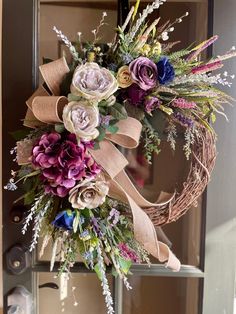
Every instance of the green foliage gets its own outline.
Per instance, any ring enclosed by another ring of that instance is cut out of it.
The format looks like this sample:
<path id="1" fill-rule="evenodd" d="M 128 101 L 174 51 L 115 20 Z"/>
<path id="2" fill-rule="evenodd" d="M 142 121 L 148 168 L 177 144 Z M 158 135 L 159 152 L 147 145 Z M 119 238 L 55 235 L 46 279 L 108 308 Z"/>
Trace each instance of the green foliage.
<path id="1" fill-rule="evenodd" d="M 10 134 L 16 141 L 20 141 L 21 140 L 28 136 L 29 132 L 30 134 L 30 129 L 28 128 L 23 128 L 18 130 L 17 130 L 13 132 L 10 132 Z"/>
<path id="2" fill-rule="evenodd" d="M 127 112 L 125 108 L 122 104 L 116 102 L 113 106 L 109 107 L 109 113 L 112 115 L 114 119 L 121 120 L 126 119 L 128 116 Z"/>
<path id="3" fill-rule="evenodd" d="M 171 53 L 168 57 L 171 61 L 177 61 L 185 56 L 190 54 L 190 50 L 188 49 L 184 49 L 176 52 Z"/>
<path id="4" fill-rule="evenodd" d="M 55 124 L 55 131 L 59 133 L 63 133 L 65 130 L 64 124 Z"/>
<path id="5" fill-rule="evenodd" d="M 123 273 L 127 275 L 132 264 L 133 263 L 129 260 L 127 260 L 123 258 L 119 257 L 118 260 L 120 267 Z"/>
<path id="6" fill-rule="evenodd" d="M 158 153 L 160 152 L 160 148 L 159 147 L 161 142 L 158 134 L 157 131 L 155 131 L 147 119 L 145 118 L 142 132 L 142 136 L 144 144 L 143 143 L 144 151 L 144 155 L 148 163 L 150 164 L 152 163 L 153 155 L 154 153 Z"/>

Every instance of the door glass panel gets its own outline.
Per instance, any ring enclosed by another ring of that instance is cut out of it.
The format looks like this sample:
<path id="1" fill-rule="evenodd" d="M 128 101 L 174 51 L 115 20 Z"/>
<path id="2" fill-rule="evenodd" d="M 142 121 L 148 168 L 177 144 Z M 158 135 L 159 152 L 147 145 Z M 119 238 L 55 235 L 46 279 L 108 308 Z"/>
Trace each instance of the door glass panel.
<path id="1" fill-rule="evenodd" d="M 129 280 L 133 289 L 128 292 L 124 290 L 123 305 L 123 314 L 141 314 L 145 313 L 152 314 L 171 314 L 175 313 L 184 314 L 198 314 L 198 293 L 199 279 L 193 278 L 173 278 L 132 276 Z"/>
<path id="2" fill-rule="evenodd" d="M 81 32 L 81 41 L 83 42 L 92 41 L 94 37 L 91 31 L 97 27 L 104 11 L 107 11 L 106 23 L 109 24 L 102 27 L 102 37 L 99 43 L 107 43 L 111 42 L 114 36 L 113 28 L 115 29 L 117 21 L 117 1 L 104 1 L 100 2 L 94 1 L 70 1 L 69 3 L 66 1 L 57 2 L 53 1 L 40 1 L 40 36 L 39 40 L 40 58 L 39 63 L 42 64 L 44 58 L 49 58 L 54 60 L 66 54 L 67 60 L 70 60 L 70 55 L 66 46 L 57 38 L 56 34 L 53 30 L 54 25 L 65 34 L 70 41 L 74 42 L 78 40 L 77 32 Z"/>
<path id="3" fill-rule="evenodd" d="M 38 314 L 57 314 L 62 313 L 75 314 L 79 313 L 84 314 L 106 313 L 104 298 L 102 294 L 101 282 L 100 282 L 95 274 L 76 274 L 72 273 L 69 280 L 67 281 L 67 290 L 64 283 L 60 278 L 55 278 L 55 273 L 37 273 L 38 280 L 38 284 L 40 288 L 38 294 Z M 112 294 L 112 280 L 111 275 L 107 275 L 109 283 Z M 54 284 L 52 288 L 43 287 L 46 283 Z M 67 291 L 67 297 L 63 300 L 63 293 L 66 297 L 66 289 Z M 64 285 L 65 289 L 60 289 L 62 285 Z"/>

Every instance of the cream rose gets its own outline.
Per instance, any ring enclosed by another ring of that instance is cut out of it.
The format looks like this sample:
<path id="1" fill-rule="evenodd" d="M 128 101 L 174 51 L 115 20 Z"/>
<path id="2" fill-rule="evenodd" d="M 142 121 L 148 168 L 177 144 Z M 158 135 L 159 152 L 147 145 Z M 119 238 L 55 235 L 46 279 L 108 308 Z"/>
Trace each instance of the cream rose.
<path id="1" fill-rule="evenodd" d="M 75 95 L 84 97 L 90 101 L 94 101 L 98 102 L 102 100 L 110 97 L 118 89 L 118 85 L 116 79 L 108 69 L 101 67 L 96 63 L 92 62 L 88 62 L 83 65 L 78 66 L 75 71 L 73 77 L 71 87 L 71 93 Z"/>
<path id="2" fill-rule="evenodd" d="M 120 68 L 119 69 L 117 75 L 117 80 L 119 87 L 124 88 L 130 87 L 129 86 L 133 83 L 130 71 L 129 72 L 129 67 L 126 65 L 125 65 Z"/>
<path id="3" fill-rule="evenodd" d="M 84 180 L 79 184 L 72 189 L 69 194 L 69 201 L 72 205 L 73 208 L 82 209 L 88 208 L 89 209 L 93 209 L 104 203 L 104 202 L 109 190 L 108 184 L 101 178 L 96 179 L 98 180 L 95 179 L 91 181 L 92 180 Z"/>
<path id="4" fill-rule="evenodd" d="M 99 111 L 97 107 L 90 104 L 86 100 L 82 100 L 77 102 L 73 101 L 64 107 L 63 114 L 62 118 L 64 123 L 65 128 L 70 132 L 76 134 L 77 138 L 89 141 L 96 138 L 99 134 L 99 132 L 96 128 L 99 124 Z"/>

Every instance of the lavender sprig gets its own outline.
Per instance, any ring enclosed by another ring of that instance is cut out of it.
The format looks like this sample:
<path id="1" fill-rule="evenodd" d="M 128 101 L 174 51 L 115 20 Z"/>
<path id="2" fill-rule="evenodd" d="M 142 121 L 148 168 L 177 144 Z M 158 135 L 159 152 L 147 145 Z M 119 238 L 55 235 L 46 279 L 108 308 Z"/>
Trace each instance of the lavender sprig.
<path id="1" fill-rule="evenodd" d="M 46 204 L 43 209 L 41 209 L 35 217 L 34 220 L 33 234 L 32 241 L 30 246 L 29 251 L 32 252 L 36 245 L 37 244 L 40 233 L 42 222 L 47 212 L 51 205 L 51 200 L 48 200 Z"/>
<path id="2" fill-rule="evenodd" d="M 60 38 L 69 49 L 70 52 L 73 58 L 76 62 L 81 60 L 80 59 L 78 53 L 75 48 L 69 40 L 62 32 L 63 31 L 58 30 L 54 25 L 53 29 L 56 33 L 58 38 Z"/>
<path id="3" fill-rule="evenodd" d="M 24 224 L 22 228 L 22 234 L 24 235 L 26 232 L 30 223 L 32 220 L 34 215 L 37 211 L 40 206 L 42 201 L 44 197 L 44 195 L 41 195 L 41 196 L 35 199 L 35 203 L 34 204 L 31 208 L 28 215 L 27 216 L 25 220 Z"/>
<path id="4" fill-rule="evenodd" d="M 114 309 L 113 308 L 113 301 L 107 278 L 106 275 L 106 273 L 104 261 L 102 254 L 100 243 L 97 247 L 98 259 L 98 264 L 101 275 L 101 285 L 103 289 L 103 295 L 105 296 L 105 300 L 107 309 L 107 314 L 111 314 L 115 313 Z"/>

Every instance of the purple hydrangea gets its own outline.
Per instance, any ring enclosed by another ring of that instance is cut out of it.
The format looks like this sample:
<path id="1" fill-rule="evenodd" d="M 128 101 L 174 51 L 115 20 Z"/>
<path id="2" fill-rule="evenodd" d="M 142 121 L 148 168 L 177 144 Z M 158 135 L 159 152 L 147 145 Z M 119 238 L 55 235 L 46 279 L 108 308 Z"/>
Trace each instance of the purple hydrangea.
<path id="1" fill-rule="evenodd" d="M 39 140 L 33 148 L 32 155 L 32 163 L 36 169 L 41 169 L 41 178 L 45 187 L 45 192 L 61 197 L 65 197 L 78 181 L 84 178 L 93 177 L 100 172 L 100 168 L 88 152 L 88 148 L 92 147 L 91 142 L 83 142 L 77 143 L 76 137 L 74 134 L 70 134 L 63 138 L 59 133 L 53 132 L 42 135 Z"/>

